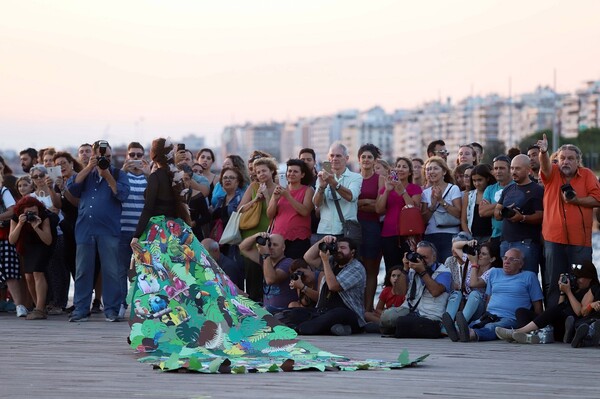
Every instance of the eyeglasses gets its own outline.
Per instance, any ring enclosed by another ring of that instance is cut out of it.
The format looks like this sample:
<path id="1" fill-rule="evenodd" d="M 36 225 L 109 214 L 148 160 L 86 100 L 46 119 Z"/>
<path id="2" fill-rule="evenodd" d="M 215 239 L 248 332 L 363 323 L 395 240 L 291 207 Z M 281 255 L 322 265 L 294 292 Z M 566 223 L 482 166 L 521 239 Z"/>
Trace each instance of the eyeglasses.
<path id="1" fill-rule="evenodd" d="M 42 174 L 38 174 L 36 175 L 35 175 L 30 176 L 34 179 L 40 179 L 46 176 Z"/>
<path id="2" fill-rule="evenodd" d="M 223 176 L 222 179 L 225 180 L 235 180 L 238 178 L 235 176 Z"/>
<path id="3" fill-rule="evenodd" d="M 129 153 L 128 154 L 129 158 L 142 158 L 144 155 L 144 153 L 136 152 L 131 152 Z"/>
<path id="4" fill-rule="evenodd" d="M 521 261 L 521 259 L 519 258 L 509 257 L 505 256 L 501 259 L 503 259 L 503 261 L 508 261 L 510 263 L 514 263 L 516 261 Z"/>
<path id="5" fill-rule="evenodd" d="M 445 150 L 437 150 L 432 152 L 435 154 L 442 155 L 448 155 L 449 153 L 449 151 Z"/>

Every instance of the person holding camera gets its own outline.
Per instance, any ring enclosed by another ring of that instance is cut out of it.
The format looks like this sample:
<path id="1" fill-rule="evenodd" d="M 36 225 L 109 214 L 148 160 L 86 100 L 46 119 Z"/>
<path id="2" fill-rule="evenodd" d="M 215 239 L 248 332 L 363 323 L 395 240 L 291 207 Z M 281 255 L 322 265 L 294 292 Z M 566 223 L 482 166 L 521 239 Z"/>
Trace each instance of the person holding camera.
<path id="1" fill-rule="evenodd" d="M 539 335 L 531 333 L 550 325 L 554 327 L 555 335 L 561 336 L 563 326 L 566 326 L 563 339 L 565 343 L 571 343 L 576 326 L 582 323 L 573 323 L 576 319 L 581 319 L 584 308 L 593 298 L 593 293 L 600 288 L 600 284 L 596 268 L 591 261 L 586 261 L 581 264 L 572 265 L 571 272 L 561 275 L 557 284 L 561 293 L 558 304 L 548 308 L 532 320 L 530 316 L 531 311 L 527 309 L 517 309 L 516 313 L 519 324 L 525 326 L 515 329 L 497 327 L 495 331 L 498 337 L 508 342 L 528 343 L 535 344 L 540 343 Z M 572 322 L 564 323 L 570 318 Z"/>
<path id="2" fill-rule="evenodd" d="M 102 286 L 104 309 L 107 321 L 117 321 L 121 303 L 121 287 L 119 279 L 119 243 L 121 232 L 121 219 L 122 203 L 127 199 L 130 189 L 129 181 L 125 172 L 111 165 L 112 151 L 108 141 L 99 140 L 93 144 L 94 155 L 83 170 L 68 181 L 67 188 L 74 197 L 79 198 L 78 216 L 75 229 L 77 247 L 76 252 L 76 270 L 74 304 L 75 308 L 69 320 L 73 322 L 86 321 L 89 315 L 93 288 L 96 251 L 98 251 L 101 260 Z"/>
<path id="3" fill-rule="evenodd" d="M 322 272 L 318 290 L 313 287 L 307 285 L 303 287 L 305 294 L 317 303 L 315 308 L 298 308 L 290 309 L 283 321 L 302 335 L 311 335 L 330 334 L 338 336 L 343 336 L 361 332 L 363 327 L 367 323 L 364 319 L 364 294 L 366 282 L 366 273 L 364 267 L 355 257 L 357 246 L 355 242 L 345 237 L 337 238 L 331 235 L 327 235 L 314 244 L 305 254 L 304 259 L 308 265 L 316 269 L 322 265 Z"/>
<path id="4" fill-rule="evenodd" d="M 263 283 L 263 305 L 268 312 L 275 313 L 287 309 L 290 302 L 299 300 L 295 291 L 289 288 L 290 273 L 289 270 L 293 259 L 285 257 L 284 253 L 285 249 L 285 241 L 282 235 L 276 234 L 271 234 L 264 232 L 259 232 L 243 240 L 239 245 L 239 249 L 244 256 L 253 262 L 260 265 L 264 276 Z"/>
<path id="5" fill-rule="evenodd" d="M 545 216 L 542 225 L 542 234 L 544 238 L 544 252 L 546 260 L 546 277 L 545 282 L 550 285 L 545 287 L 547 304 L 551 306 L 558 303 L 559 297 L 558 288 L 555 283 L 561 274 L 567 273 L 570 264 L 580 264 L 592 258 L 592 231 L 593 207 L 600 207 L 600 185 L 593 171 L 581 165 L 582 154 L 579 148 L 570 144 L 565 144 L 558 149 L 557 156 L 558 164 L 553 164 L 550 160 L 548 153 L 548 143 L 545 133 L 542 139 L 538 141 L 537 145 L 540 149 L 539 158 L 541 171 L 540 175 L 545 188 L 543 202 Z"/>
<path id="6" fill-rule="evenodd" d="M 321 271 L 310 266 L 302 257 L 294 260 L 290 267 L 290 272 L 291 272 L 289 285 L 290 289 L 295 289 L 298 295 L 298 301 L 291 302 L 288 306 L 290 308 L 303 307 L 310 308 L 314 308 L 318 300 L 319 288 L 324 275 Z"/>
<path id="7" fill-rule="evenodd" d="M 529 156 L 520 153 L 511 160 L 511 173 L 514 183 L 504 188 L 496 206 L 494 213 L 495 219 L 502 222 L 502 239 L 500 247 L 500 255 L 503 256 L 509 248 L 518 248 L 525 256 L 524 269 L 537 274 L 539 270 L 539 260 L 541 252 L 541 226 L 543 218 L 543 206 L 544 188 L 530 180 L 531 170 Z"/>
<path id="8" fill-rule="evenodd" d="M 454 290 L 449 297 L 446 311 L 442 316 L 442 323 L 446 333 L 453 342 L 457 342 L 459 337 L 456 331 L 455 320 L 460 308 L 463 318 L 469 322 L 480 317 L 485 312 L 486 298 L 485 289 L 489 278 L 490 270 L 494 267 L 500 267 L 501 265 L 498 246 L 490 241 L 485 242 L 481 245 L 475 240 L 469 240 L 468 233 L 462 232 L 453 240 L 453 252 L 455 256 L 446 260 L 446 265 L 451 270 Z"/>
<path id="9" fill-rule="evenodd" d="M 448 268 L 442 263 L 437 262 L 437 250 L 434 244 L 428 241 L 420 241 L 416 247 L 416 251 L 405 254 L 402 272 L 404 276 L 400 281 L 400 293 L 405 295 L 406 300 L 400 307 L 390 308 L 383 312 L 380 319 L 381 333 L 386 334 L 392 334 L 397 338 L 442 338 L 440 319 L 446 308 L 447 302 L 451 288 L 451 274 Z"/>
<path id="10" fill-rule="evenodd" d="M 486 288 L 487 302 L 486 312 L 477 320 L 469 323 L 460 310 L 456 316 L 458 331 L 451 332 L 458 335 L 461 342 L 480 341 L 488 341 L 497 339 L 495 331 L 496 327 L 513 328 L 518 325 L 516 310 L 522 308 L 532 309 L 536 315 L 542 314 L 542 302 L 543 296 L 537 276 L 532 272 L 523 270 L 524 260 L 523 253 L 517 248 L 510 248 L 503 258 L 503 269 L 495 268 L 491 269 Z"/>
<path id="11" fill-rule="evenodd" d="M 45 205 L 32 196 L 25 196 L 18 201 L 15 206 L 8 239 L 9 243 L 15 245 L 17 252 L 21 257 L 21 264 L 26 280 L 30 295 L 35 301 L 35 309 L 27 315 L 27 320 L 47 319 L 46 304 L 46 298 L 48 291 L 48 286 L 45 276 L 51 257 L 53 238 L 49 219 L 47 215 Z"/>

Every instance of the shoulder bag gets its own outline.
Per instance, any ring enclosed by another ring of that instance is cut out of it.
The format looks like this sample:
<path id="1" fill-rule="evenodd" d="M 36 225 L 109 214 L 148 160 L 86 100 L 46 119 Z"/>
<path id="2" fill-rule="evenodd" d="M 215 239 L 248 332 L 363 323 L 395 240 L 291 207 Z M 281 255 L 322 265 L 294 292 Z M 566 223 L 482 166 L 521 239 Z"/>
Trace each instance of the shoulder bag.
<path id="1" fill-rule="evenodd" d="M 343 236 L 352 240 L 358 245 L 360 245 L 362 241 L 362 227 L 358 221 L 354 220 L 345 220 L 340 207 L 339 202 L 339 198 L 336 192 L 333 188 L 331 191 L 339 218 L 342 224 L 343 228 L 342 232 Z"/>
<path id="2" fill-rule="evenodd" d="M 398 229 L 398 236 L 409 236 L 420 235 L 424 233 L 425 229 L 425 225 L 419 208 L 418 207 L 406 205 L 401 209 L 399 218 Z"/>
<path id="3" fill-rule="evenodd" d="M 239 224 L 239 229 L 244 230 L 248 230 L 257 227 L 260 222 L 261 215 L 262 211 L 262 201 L 256 201 L 246 210 L 242 212 L 240 217 Z"/>
<path id="4" fill-rule="evenodd" d="M 444 212 L 438 212 L 438 207 L 439 209 L 440 204 L 438 204 L 432 216 L 434 222 L 438 228 L 446 228 L 457 227 L 461 225 L 460 219 L 452 215 L 446 211 Z M 448 189 L 442 198 L 443 199 L 445 198 L 451 189 L 455 185 L 450 184 Z"/>

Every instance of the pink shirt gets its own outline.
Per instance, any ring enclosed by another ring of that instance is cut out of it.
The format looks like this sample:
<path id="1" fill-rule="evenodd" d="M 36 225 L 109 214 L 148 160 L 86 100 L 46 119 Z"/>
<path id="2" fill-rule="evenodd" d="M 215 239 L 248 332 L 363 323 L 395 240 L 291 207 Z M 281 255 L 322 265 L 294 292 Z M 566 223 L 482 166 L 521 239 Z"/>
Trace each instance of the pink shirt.
<path id="1" fill-rule="evenodd" d="M 311 234 L 311 219 L 310 214 L 303 216 L 299 214 L 285 197 L 281 196 L 277 204 L 277 212 L 274 223 L 272 233 L 279 234 L 283 236 L 285 240 L 301 240 L 310 238 Z M 303 203 L 308 186 L 302 185 L 298 190 L 290 190 L 290 195 L 298 202 Z"/>
<path id="2" fill-rule="evenodd" d="M 398 226 L 400 214 L 400 211 L 406 204 L 403 197 L 398 194 L 394 189 L 388 195 L 386 206 L 386 212 L 381 235 L 383 237 L 389 237 L 398 236 Z M 406 187 L 407 193 L 411 196 L 422 193 L 421 187 L 410 182 Z M 380 195 L 384 193 L 385 187 L 380 191 Z M 420 203 L 415 205 L 420 207 Z"/>

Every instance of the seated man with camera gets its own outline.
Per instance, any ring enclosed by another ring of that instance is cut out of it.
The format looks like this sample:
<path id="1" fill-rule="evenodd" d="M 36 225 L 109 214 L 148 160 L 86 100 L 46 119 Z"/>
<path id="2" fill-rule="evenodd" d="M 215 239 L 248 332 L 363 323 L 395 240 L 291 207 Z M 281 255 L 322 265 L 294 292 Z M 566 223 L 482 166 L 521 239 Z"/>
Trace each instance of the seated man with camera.
<path id="1" fill-rule="evenodd" d="M 499 255 L 503 256 L 509 248 L 518 248 L 525 256 L 524 269 L 537 274 L 539 270 L 539 262 L 541 251 L 541 227 L 543 216 L 543 203 L 544 191 L 543 187 L 530 180 L 530 159 L 524 154 L 519 154 L 512 159 L 511 166 L 511 175 L 515 183 L 508 186 L 504 189 L 494 211 L 495 220 L 502 221 L 502 236 Z"/>
<path id="2" fill-rule="evenodd" d="M 317 297 L 315 290 L 307 287 L 306 294 L 312 299 L 317 301 L 316 308 L 298 308 L 290 309 L 282 321 L 302 335 L 309 335 L 330 334 L 341 336 L 362 332 L 362 328 L 366 323 L 363 316 L 364 312 L 364 293 L 366 281 L 366 275 L 364 267 L 355 257 L 357 248 L 355 242 L 345 237 L 337 238 L 328 234 L 317 242 L 306 252 L 304 259 L 310 266 L 317 268 L 322 264 L 323 269 L 321 282 L 319 288 Z"/>
<path id="3" fill-rule="evenodd" d="M 302 257 L 294 260 L 291 265 L 290 268 L 291 275 L 289 284 L 290 288 L 296 290 L 298 294 L 298 300 L 290 303 L 288 308 L 303 307 L 315 308 L 318 299 L 319 287 L 324 276 L 321 271 L 310 266 Z"/>
<path id="4" fill-rule="evenodd" d="M 263 304 L 266 310 L 273 314 L 281 311 L 287 309 L 290 302 L 298 300 L 297 292 L 289 288 L 290 266 L 293 260 L 284 256 L 285 244 L 283 236 L 276 234 L 271 234 L 264 232 L 259 232 L 245 239 L 239 244 L 239 248 L 243 255 L 254 262 L 260 264 L 263 270 L 264 279 L 263 282 Z"/>
<path id="5" fill-rule="evenodd" d="M 441 318 L 446 308 L 448 298 L 451 291 L 451 274 L 448 268 L 442 263 L 437 262 L 437 251 L 434 245 L 427 241 L 422 241 L 417 244 L 416 251 L 407 253 L 403 260 L 404 266 L 402 270 L 405 277 L 401 282 L 401 288 L 406 297 L 405 302 L 399 307 L 387 309 L 383 313 L 380 320 L 381 332 L 385 334 L 392 334 L 397 338 L 441 338 Z"/>

